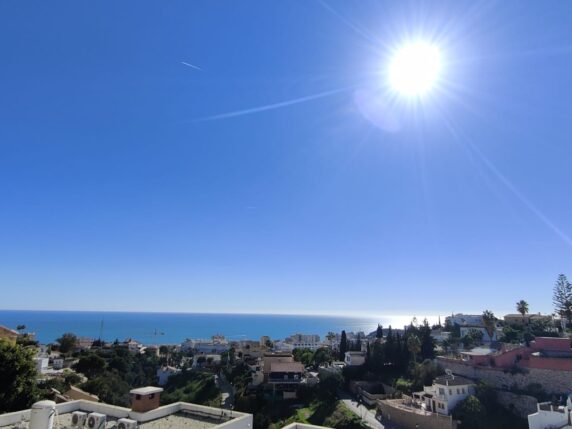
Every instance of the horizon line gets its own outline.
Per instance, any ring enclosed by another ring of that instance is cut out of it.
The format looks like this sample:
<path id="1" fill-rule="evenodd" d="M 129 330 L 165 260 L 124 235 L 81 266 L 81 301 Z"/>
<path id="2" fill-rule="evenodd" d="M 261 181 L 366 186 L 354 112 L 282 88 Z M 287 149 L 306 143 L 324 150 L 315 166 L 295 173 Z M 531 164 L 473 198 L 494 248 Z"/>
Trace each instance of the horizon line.
<path id="1" fill-rule="evenodd" d="M 122 313 L 145 314 L 188 314 L 211 315 L 275 316 L 300 316 L 323 317 L 335 317 L 365 319 L 374 319 L 401 318 L 410 317 L 411 319 L 416 318 L 418 322 L 422 322 L 426 318 L 430 318 L 447 317 L 454 314 L 481 314 L 481 312 L 448 312 L 428 314 L 419 316 L 415 314 L 389 314 L 385 315 L 375 314 L 333 313 L 305 312 L 298 313 L 284 312 L 262 312 L 212 311 L 167 311 L 133 310 L 88 310 L 84 309 L 80 310 L 54 309 L 0 309 L 0 312 L 46 312 L 87 313 Z M 505 311 L 495 313 L 499 314 L 512 314 Z"/>

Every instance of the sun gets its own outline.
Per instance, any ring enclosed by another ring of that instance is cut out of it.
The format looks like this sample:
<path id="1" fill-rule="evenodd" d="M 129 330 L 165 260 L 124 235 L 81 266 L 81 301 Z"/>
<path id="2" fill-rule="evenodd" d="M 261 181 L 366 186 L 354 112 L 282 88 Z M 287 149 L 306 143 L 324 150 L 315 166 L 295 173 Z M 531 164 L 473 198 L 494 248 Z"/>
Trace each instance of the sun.
<path id="1" fill-rule="evenodd" d="M 401 94 L 406 96 L 415 97 L 422 96 L 431 90 L 438 83 L 441 72 L 441 54 L 439 48 L 432 44 L 422 41 L 418 41 L 404 46 L 396 52 L 390 62 L 389 69 L 389 82 L 392 89 Z"/>

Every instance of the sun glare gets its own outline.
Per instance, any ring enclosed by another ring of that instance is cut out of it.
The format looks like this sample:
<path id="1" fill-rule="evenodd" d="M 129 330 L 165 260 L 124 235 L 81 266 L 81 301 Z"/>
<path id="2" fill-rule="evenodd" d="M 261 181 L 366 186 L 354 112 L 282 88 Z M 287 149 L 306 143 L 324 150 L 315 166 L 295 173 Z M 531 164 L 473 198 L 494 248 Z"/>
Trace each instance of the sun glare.
<path id="1" fill-rule="evenodd" d="M 426 93 L 434 87 L 438 80 L 441 70 L 441 57 L 439 49 L 435 46 L 426 42 L 416 42 L 406 45 L 398 50 L 391 60 L 389 68 L 389 81 L 392 88 L 399 93 L 408 96 L 420 96 Z"/>

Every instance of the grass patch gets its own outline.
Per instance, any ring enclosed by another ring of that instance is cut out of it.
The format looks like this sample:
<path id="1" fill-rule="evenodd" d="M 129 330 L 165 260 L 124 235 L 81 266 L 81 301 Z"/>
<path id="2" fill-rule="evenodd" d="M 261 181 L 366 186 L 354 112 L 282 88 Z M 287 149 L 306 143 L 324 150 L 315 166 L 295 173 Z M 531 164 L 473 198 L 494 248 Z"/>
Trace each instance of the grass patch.
<path id="1" fill-rule="evenodd" d="M 279 428 L 292 423 L 302 423 L 330 427 L 336 429 L 360 429 L 364 428 L 361 418 L 350 410 L 340 401 L 332 402 L 313 402 L 310 406 L 296 410 L 295 414 L 286 420 L 273 424 L 272 428 Z"/>

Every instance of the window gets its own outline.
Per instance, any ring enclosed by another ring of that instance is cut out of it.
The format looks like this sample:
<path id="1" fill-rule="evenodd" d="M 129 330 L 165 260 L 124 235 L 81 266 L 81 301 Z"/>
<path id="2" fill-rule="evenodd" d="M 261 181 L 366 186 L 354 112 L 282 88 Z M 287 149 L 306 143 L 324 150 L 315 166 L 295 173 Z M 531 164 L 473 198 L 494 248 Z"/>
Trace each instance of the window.
<path id="1" fill-rule="evenodd" d="M 149 394 L 148 398 L 151 399 L 152 399 L 156 396 L 155 395 L 154 393 L 150 394 Z"/>
<path id="2" fill-rule="evenodd" d="M 455 389 L 457 390 L 457 394 L 460 394 L 461 392 L 459 388 Z"/>
<path id="3" fill-rule="evenodd" d="M 449 395 L 452 395 L 453 393 L 452 389 L 449 389 Z"/>
<path id="4" fill-rule="evenodd" d="M 466 393 L 465 388 L 462 388 L 462 393 L 465 394 Z"/>
<path id="5" fill-rule="evenodd" d="M 140 400 L 141 399 L 141 395 L 137 394 L 136 393 L 135 398 L 136 400 Z"/>

